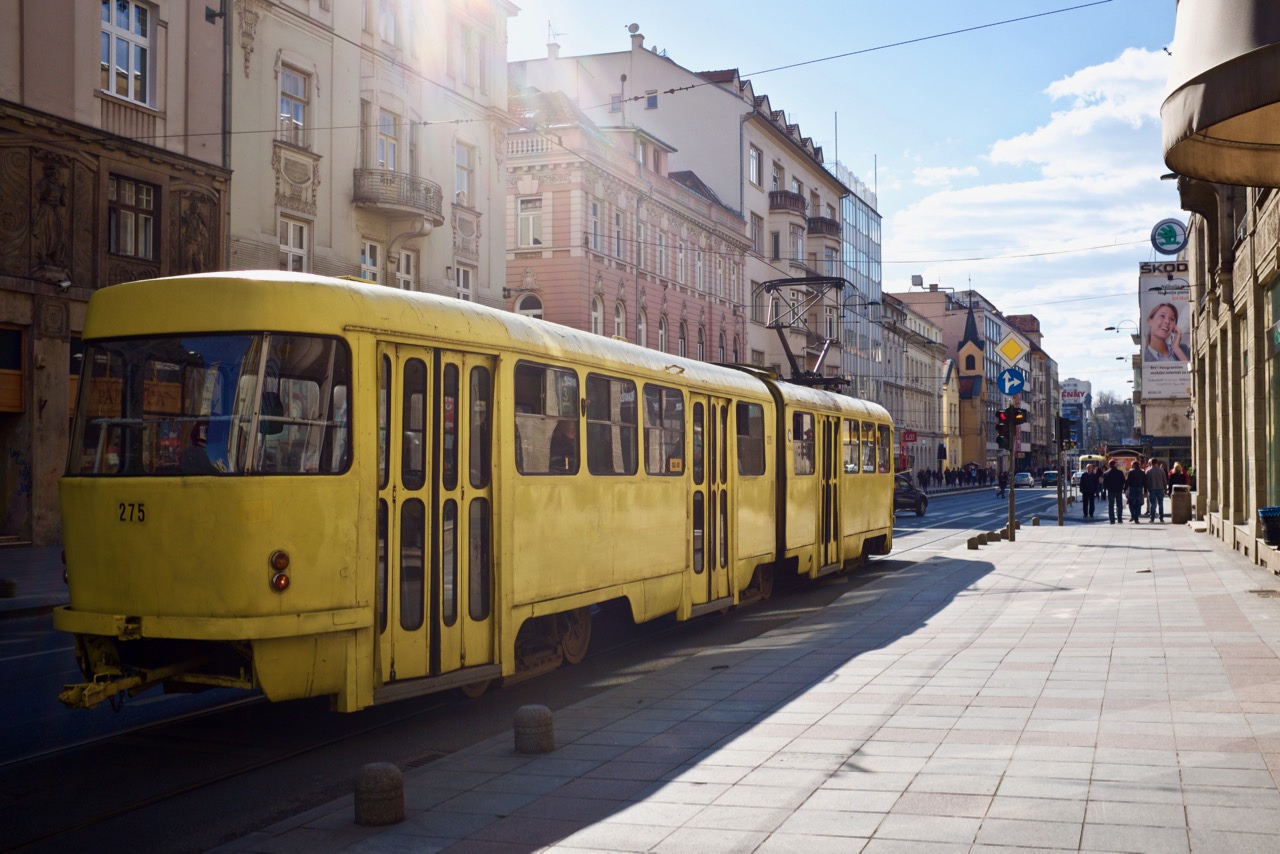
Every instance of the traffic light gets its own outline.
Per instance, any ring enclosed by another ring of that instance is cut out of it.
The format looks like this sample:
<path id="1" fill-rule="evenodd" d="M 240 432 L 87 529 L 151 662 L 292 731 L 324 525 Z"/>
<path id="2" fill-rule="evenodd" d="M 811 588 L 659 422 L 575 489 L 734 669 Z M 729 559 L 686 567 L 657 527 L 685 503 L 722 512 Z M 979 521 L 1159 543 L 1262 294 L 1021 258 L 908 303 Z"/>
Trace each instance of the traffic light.
<path id="1" fill-rule="evenodd" d="M 1074 443 L 1071 441 L 1070 437 L 1074 424 L 1074 420 L 1064 417 L 1059 417 L 1057 426 L 1058 446 L 1060 451 L 1074 447 Z"/>
<path id="2" fill-rule="evenodd" d="M 1027 410 L 1022 408 L 1017 408 L 1011 407 L 1011 411 L 1013 416 L 1012 420 L 1015 425 L 1019 426 L 1027 422 Z"/>
<path id="3" fill-rule="evenodd" d="M 997 437 L 997 444 L 1000 449 L 1007 449 L 1010 445 L 1010 410 L 1000 410 L 996 413 L 997 423 L 996 427 Z"/>

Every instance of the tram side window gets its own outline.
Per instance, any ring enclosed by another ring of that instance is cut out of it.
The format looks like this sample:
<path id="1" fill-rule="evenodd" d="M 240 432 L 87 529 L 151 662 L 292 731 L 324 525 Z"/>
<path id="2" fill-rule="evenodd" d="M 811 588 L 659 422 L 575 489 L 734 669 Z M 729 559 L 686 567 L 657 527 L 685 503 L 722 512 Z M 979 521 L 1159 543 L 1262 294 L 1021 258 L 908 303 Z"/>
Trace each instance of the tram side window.
<path id="1" fill-rule="evenodd" d="M 765 443 L 763 406 L 759 404 L 739 402 L 736 407 L 738 474 L 746 476 L 758 476 L 765 474 Z"/>
<path id="2" fill-rule="evenodd" d="M 634 475 L 637 470 L 637 405 L 635 384 L 631 381 L 589 374 L 586 381 L 587 403 L 587 451 L 589 472 L 594 475 Z"/>
<path id="3" fill-rule="evenodd" d="M 794 412 L 792 422 L 792 430 L 794 465 L 794 474 L 799 475 L 812 475 L 815 469 L 814 454 L 814 417 L 811 413 Z"/>
<path id="4" fill-rule="evenodd" d="M 389 437 L 390 425 L 391 365 L 389 357 L 383 356 L 379 374 L 379 383 L 377 404 L 378 412 L 377 436 L 378 440 L 378 484 L 380 489 L 385 488 L 388 482 L 390 447 Z"/>
<path id="5" fill-rule="evenodd" d="M 844 473 L 858 473 L 860 457 L 859 426 L 858 422 L 850 419 L 844 419 L 843 455 Z"/>
<path id="6" fill-rule="evenodd" d="M 862 422 L 862 464 L 861 471 L 865 473 L 873 473 L 876 469 L 876 434 L 875 425 L 869 422 Z"/>
<path id="7" fill-rule="evenodd" d="M 412 358 L 405 362 L 402 379 L 403 388 L 402 403 L 402 435 L 401 478 L 405 488 L 412 490 L 422 489 L 425 484 L 425 425 L 426 365 L 421 359 Z"/>
<path id="8" fill-rule="evenodd" d="M 646 472 L 651 475 L 681 475 L 684 471 L 685 426 L 683 393 L 678 390 L 647 384 L 644 388 L 644 444 Z"/>
<path id="9" fill-rule="evenodd" d="M 579 408 L 578 377 L 573 371 L 521 361 L 515 368 L 513 386 L 517 468 L 521 474 L 576 474 L 579 468 L 578 416 Z"/>
<path id="10" fill-rule="evenodd" d="M 878 441 L 877 446 L 879 467 L 878 469 L 879 473 L 890 473 L 892 468 L 891 451 L 892 446 L 891 435 L 891 428 L 887 425 L 880 425 L 878 429 Z"/>

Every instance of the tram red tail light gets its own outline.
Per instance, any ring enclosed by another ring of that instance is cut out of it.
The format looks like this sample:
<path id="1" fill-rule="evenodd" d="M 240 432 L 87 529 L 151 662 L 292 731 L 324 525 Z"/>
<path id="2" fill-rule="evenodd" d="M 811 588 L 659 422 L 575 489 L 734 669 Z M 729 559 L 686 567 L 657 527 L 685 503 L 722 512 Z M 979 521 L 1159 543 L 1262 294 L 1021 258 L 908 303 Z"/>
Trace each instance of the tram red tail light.
<path id="1" fill-rule="evenodd" d="M 291 562 L 288 553 L 283 550 L 276 550 L 269 556 L 269 565 L 272 572 L 270 580 L 270 585 L 275 592 L 284 592 L 290 585 L 290 578 L 286 571 L 289 567 Z"/>

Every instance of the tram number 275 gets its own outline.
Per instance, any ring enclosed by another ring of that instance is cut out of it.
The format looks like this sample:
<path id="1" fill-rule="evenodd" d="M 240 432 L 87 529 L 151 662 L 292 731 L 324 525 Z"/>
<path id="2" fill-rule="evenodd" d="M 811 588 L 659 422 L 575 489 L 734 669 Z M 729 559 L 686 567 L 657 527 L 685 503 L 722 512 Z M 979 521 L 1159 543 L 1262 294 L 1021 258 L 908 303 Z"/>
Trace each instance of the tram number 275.
<path id="1" fill-rule="evenodd" d="M 144 503 L 122 503 L 119 504 L 119 521 L 124 522 L 131 522 L 142 523 L 145 519 L 145 514 Z"/>

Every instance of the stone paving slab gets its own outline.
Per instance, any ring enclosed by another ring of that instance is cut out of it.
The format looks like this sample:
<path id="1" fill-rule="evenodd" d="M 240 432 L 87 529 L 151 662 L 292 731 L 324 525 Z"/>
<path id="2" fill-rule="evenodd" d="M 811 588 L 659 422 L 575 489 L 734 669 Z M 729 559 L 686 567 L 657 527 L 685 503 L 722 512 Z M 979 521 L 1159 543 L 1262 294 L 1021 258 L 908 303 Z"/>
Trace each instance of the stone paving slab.
<path id="1" fill-rule="evenodd" d="M 1280 843 L 1280 602 L 1252 591 L 1280 589 L 1280 581 L 1187 526 L 1024 526 L 1015 542 L 950 551 L 851 591 L 823 610 L 730 649 L 711 650 L 557 712 L 558 750 L 544 757 L 516 757 L 510 735 L 494 738 L 405 773 L 406 821 L 388 828 L 357 827 L 351 798 L 344 798 L 224 846 L 218 852 L 343 851 L 966 852 L 995 851 L 1279 851 Z"/>

